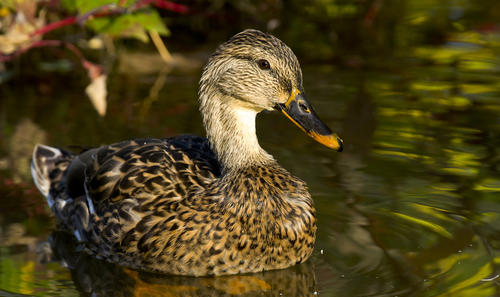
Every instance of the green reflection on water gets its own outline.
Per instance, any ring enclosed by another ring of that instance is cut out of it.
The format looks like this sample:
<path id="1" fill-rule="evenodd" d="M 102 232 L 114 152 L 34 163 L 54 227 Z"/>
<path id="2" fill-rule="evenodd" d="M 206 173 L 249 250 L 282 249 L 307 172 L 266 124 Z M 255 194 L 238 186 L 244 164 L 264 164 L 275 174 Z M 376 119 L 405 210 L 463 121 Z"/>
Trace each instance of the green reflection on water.
<path id="1" fill-rule="evenodd" d="M 424 38 L 427 26 L 444 18 L 455 8 L 448 4 L 439 4 L 429 1 L 407 1 L 410 12 L 396 31 L 401 49 L 395 49 L 389 65 L 360 68 L 336 68 L 331 65 L 304 65 L 305 87 L 312 102 L 323 119 L 341 133 L 345 141 L 346 151 L 338 155 L 319 146 L 288 122 L 275 114 L 264 114 L 258 117 L 258 132 L 263 147 L 273 153 L 284 167 L 307 181 L 315 201 L 319 220 L 316 250 L 308 264 L 286 270 L 240 277 L 214 278 L 187 278 L 146 275 L 121 269 L 77 253 L 69 242 L 53 243 L 57 261 L 47 263 L 38 259 L 40 255 L 27 241 L 44 241 L 52 234 L 44 202 L 25 176 L 29 158 L 22 152 L 31 151 L 11 139 L 21 139 L 30 132 L 27 138 L 65 147 L 72 145 L 91 146 L 137 137 L 163 137 L 183 133 L 204 134 L 195 98 L 199 74 L 170 74 L 164 78 L 166 83 L 158 101 L 148 99 L 155 76 L 118 75 L 110 77 L 109 115 L 103 119 L 98 118 L 82 92 L 80 82 L 53 74 L 44 84 L 25 87 L 22 81 L 2 86 L 1 141 L 0 218 L 0 295 L 12 293 L 45 296 L 109 295 L 136 296 L 225 296 L 230 295 L 261 296 L 310 296 L 317 292 L 324 296 L 492 296 L 500 294 L 498 278 L 500 259 L 500 100 L 500 35 L 497 31 L 485 32 L 460 20 L 450 21 L 452 29 L 444 43 L 437 45 L 426 43 L 404 48 L 412 43 L 411 38 Z M 328 16 L 357 14 L 358 7 L 327 0 Z M 12 237 L 7 231 L 14 223 L 24 226 L 23 232 Z M 59 80 L 68 85 L 62 89 Z"/>

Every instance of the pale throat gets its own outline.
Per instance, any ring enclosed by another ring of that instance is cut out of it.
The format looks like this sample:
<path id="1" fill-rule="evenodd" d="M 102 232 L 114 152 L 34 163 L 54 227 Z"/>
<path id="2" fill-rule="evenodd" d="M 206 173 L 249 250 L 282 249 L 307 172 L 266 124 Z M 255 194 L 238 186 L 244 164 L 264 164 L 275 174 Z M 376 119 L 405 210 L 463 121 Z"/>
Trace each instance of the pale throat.
<path id="1" fill-rule="evenodd" d="M 274 161 L 273 157 L 260 147 L 256 133 L 255 119 L 258 111 L 250 107 L 239 104 L 237 100 L 233 99 L 221 101 L 211 98 L 202 104 L 202 111 L 209 141 L 223 167 L 224 172 L 255 166 L 262 165 Z"/>

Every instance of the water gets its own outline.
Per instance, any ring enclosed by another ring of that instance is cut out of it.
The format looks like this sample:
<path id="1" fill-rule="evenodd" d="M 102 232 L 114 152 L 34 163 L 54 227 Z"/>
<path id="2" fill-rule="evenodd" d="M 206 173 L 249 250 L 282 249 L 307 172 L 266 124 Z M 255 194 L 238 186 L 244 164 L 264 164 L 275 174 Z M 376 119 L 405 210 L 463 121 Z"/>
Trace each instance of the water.
<path id="1" fill-rule="evenodd" d="M 208 278 L 165 276 L 136 272 L 97 260 L 78 252 L 69 235 L 54 232 L 54 222 L 41 197 L 30 181 L 28 163 L 33 143 L 42 142 L 58 146 L 93 146 L 136 137 L 164 137 L 183 133 L 204 134 L 195 98 L 199 72 L 169 74 L 157 100 L 146 99 L 157 75 L 118 75 L 110 77 L 109 115 L 102 119 L 96 115 L 82 91 L 84 83 L 56 73 L 43 79 L 30 81 L 30 88 L 14 81 L 2 94 L 0 121 L 2 128 L 0 198 L 0 295 L 13 296 L 320 296 L 499 296 L 500 230 L 500 81 L 499 34 L 475 32 L 475 36 L 457 34 L 454 40 L 439 46 L 417 46 L 406 52 L 395 53 L 394 60 L 375 63 L 374 67 L 351 68 L 322 65 L 304 65 L 305 86 L 308 96 L 323 120 L 344 138 L 345 152 L 336 153 L 314 142 L 278 113 L 264 113 L 258 117 L 257 128 L 261 145 L 278 159 L 282 166 L 307 181 L 316 204 L 319 223 L 315 252 L 308 262 L 288 269 L 257 274 Z"/>

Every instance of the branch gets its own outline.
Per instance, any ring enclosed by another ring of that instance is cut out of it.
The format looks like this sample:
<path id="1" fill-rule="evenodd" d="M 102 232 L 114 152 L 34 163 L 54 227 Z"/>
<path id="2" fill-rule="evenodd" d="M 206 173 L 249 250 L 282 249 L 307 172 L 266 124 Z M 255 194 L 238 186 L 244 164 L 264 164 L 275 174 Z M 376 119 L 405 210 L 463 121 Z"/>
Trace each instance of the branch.
<path id="1" fill-rule="evenodd" d="M 128 8 L 118 7 L 114 4 L 107 4 L 90 11 L 80 16 L 74 16 L 48 24 L 30 34 L 30 38 L 40 35 L 42 35 L 65 26 L 72 25 L 76 23 L 84 24 L 89 18 L 99 18 L 114 15 L 118 15 L 138 10 L 148 5 L 152 5 L 158 8 L 173 11 L 179 13 L 185 13 L 189 10 L 187 6 L 163 0 L 139 0 Z"/>
<path id="2" fill-rule="evenodd" d="M 32 38 L 38 35 L 42 35 L 46 33 L 62 27 L 74 24 L 77 20 L 77 16 L 73 16 L 62 20 L 51 23 L 35 31 L 30 34 L 30 38 Z"/>
<path id="3" fill-rule="evenodd" d="M 26 47 L 20 49 L 9 55 L 6 55 L 0 54 L 0 62 L 6 62 L 10 61 L 24 53 L 33 48 L 46 47 L 50 47 L 48 46 L 54 47 L 59 46 L 63 43 L 59 40 L 41 40 L 33 43 Z"/>
<path id="4" fill-rule="evenodd" d="M 35 42 L 28 46 L 17 51 L 11 55 L 0 55 L 0 62 L 5 62 L 10 61 L 24 53 L 33 48 L 48 47 L 57 47 L 64 46 L 76 55 L 79 59 L 82 65 L 89 73 L 90 78 L 93 79 L 98 76 L 103 72 L 102 67 L 85 59 L 83 55 L 79 49 L 71 43 L 65 42 L 58 40 L 41 40 L 36 42 Z"/>
<path id="5" fill-rule="evenodd" d="M 138 9 L 148 5 L 152 5 L 158 8 L 164 9 L 183 14 L 188 12 L 188 7 L 184 5 L 178 4 L 170 1 L 162 0 L 139 0 L 132 6 L 136 9 Z"/>
<path id="6" fill-rule="evenodd" d="M 48 24 L 33 32 L 29 36 L 31 39 L 37 36 L 45 35 L 47 33 L 60 28 L 78 23 L 83 25 L 89 18 L 96 18 L 105 17 L 113 15 L 117 15 L 135 11 L 149 5 L 152 5 L 158 8 L 173 11 L 179 13 L 185 13 L 189 10 L 187 6 L 164 0 L 138 0 L 128 8 L 120 7 L 113 4 L 108 4 L 97 8 L 79 16 L 73 16 Z M 52 46 L 61 46 L 63 45 L 77 55 L 82 62 L 82 64 L 87 70 L 96 69 L 100 67 L 87 61 L 80 52 L 73 44 L 56 40 L 38 40 L 23 48 L 18 49 L 12 54 L 8 55 L 0 54 L 0 62 L 5 62 L 10 61 L 33 48 Z"/>
<path id="7" fill-rule="evenodd" d="M 43 35 L 49 32 L 60 28 L 65 26 L 72 25 L 76 23 L 84 24 L 91 17 L 95 18 L 106 17 L 108 16 L 122 14 L 126 12 L 126 10 L 122 8 L 117 7 L 113 4 L 108 4 L 90 11 L 80 16 L 75 16 L 69 17 L 65 19 L 51 23 L 37 30 L 30 34 L 31 39 L 32 38 L 39 35 Z"/>

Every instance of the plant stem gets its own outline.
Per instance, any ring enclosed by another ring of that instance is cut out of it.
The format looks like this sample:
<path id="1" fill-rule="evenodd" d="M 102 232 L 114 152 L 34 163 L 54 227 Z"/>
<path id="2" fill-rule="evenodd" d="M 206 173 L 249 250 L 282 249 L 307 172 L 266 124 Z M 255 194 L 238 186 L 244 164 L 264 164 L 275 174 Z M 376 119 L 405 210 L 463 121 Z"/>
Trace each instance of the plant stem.
<path id="1" fill-rule="evenodd" d="M 136 9 L 138 9 L 148 5 L 152 5 L 158 8 L 168 10 L 179 13 L 186 13 L 188 10 L 187 6 L 168 1 L 164 0 L 139 0 L 132 6 Z"/>
<path id="2" fill-rule="evenodd" d="M 31 38 L 38 35 L 42 35 L 53 30 L 66 26 L 76 23 L 78 17 L 74 16 L 62 20 L 51 23 L 37 30 L 30 34 Z"/>
<path id="3" fill-rule="evenodd" d="M 30 34 L 30 37 L 34 37 L 39 35 L 43 35 L 49 32 L 65 26 L 72 25 L 76 23 L 85 23 L 86 20 L 90 18 L 98 18 L 113 15 L 117 15 L 138 10 L 146 6 L 151 5 L 162 9 L 169 10 L 179 13 L 186 13 L 188 10 L 187 6 L 163 0 L 139 0 L 128 9 L 121 7 L 117 7 L 113 4 L 108 4 L 97 8 L 80 16 L 74 16 L 48 24 Z"/>
<path id="4" fill-rule="evenodd" d="M 0 62 L 5 62 L 10 61 L 24 53 L 33 48 L 48 47 L 55 47 L 64 46 L 76 55 L 79 59 L 83 67 L 88 71 L 89 71 L 89 75 L 92 79 L 102 73 L 102 68 L 101 66 L 91 62 L 86 59 L 78 48 L 71 43 L 65 42 L 58 40 L 41 40 L 35 42 L 28 46 L 17 51 L 11 55 L 0 55 Z"/>

